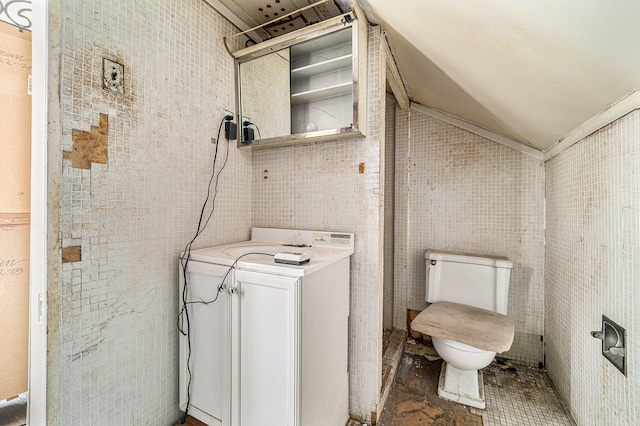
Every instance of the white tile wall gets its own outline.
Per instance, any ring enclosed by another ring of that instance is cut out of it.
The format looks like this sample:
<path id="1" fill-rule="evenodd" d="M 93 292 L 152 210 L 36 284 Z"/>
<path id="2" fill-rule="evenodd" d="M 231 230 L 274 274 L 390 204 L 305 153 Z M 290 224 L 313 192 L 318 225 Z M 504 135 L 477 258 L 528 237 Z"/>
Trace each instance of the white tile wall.
<path id="1" fill-rule="evenodd" d="M 384 169 L 385 173 L 384 180 L 384 189 L 382 194 L 384 201 L 384 266 L 383 325 L 385 329 L 393 329 L 394 291 L 394 237 L 395 171 L 395 132 L 396 110 L 397 102 L 389 95 L 387 94 L 385 114 L 385 138 L 384 142 L 385 160 Z"/>
<path id="2" fill-rule="evenodd" d="M 406 328 L 406 308 L 420 310 L 426 306 L 424 292 L 425 270 L 424 252 L 426 248 L 507 256 L 514 264 L 511 274 L 508 313 L 516 322 L 516 337 L 511 350 L 502 355 L 524 364 L 536 366 L 543 361 L 541 336 L 543 331 L 544 245 L 544 165 L 542 161 L 430 117 L 415 110 L 411 110 L 407 130 L 403 127 L 407 121 L 399 113 L 398 131 L 408 137 L 402 141 L 397 139 L 396 176 L 398 187 L 396 194 L 396 249 L 397 291 L 406 291 L 406 307 L 400 294 L 396 308 L 396 328 Z M 405 221 L 406 225 L 397 222 Z"/>
<path id="3" fill-rule="evenodd" d="M 384 135 L 384 63 L 380 58 L 380 27 L 372 27 L 369 32 L 369 61 L 368 126 L 366 139 L 355 139 L 258 150 L 253 152 L 253 226 L 342 231 L 355 233 L 355 250 L 351 263 L 351 294 L 349 339 L 350 399 L 350 410 L 353 415 L 368 420 L 372 412 L 377 411 L 381 378 L 382 298 L 382 241 L 381 192 L 384 154 L 381 150 L 381 140 Z M 364 163 L 364 173 L 359 173 L 359 163 Z"/>
<path id="4" fill-rule="evenodd" d="M 224 48 L 222 37 L 235 32 L 230 24 L 201 0 L 177 0 L 140 2 L 87 0 L 62 3 L 61 90 L 63 150 L 71 150 L 71 129 L 87 130 L 98 123 L 99 113 L 109 113 L 108 164 L 93 164 L 91 170 L 74 169 L 68 160 L 63 161 L 60 204 L 62 246 L 82 245 L 82 262 L 63 264 L 60 288 L 49 289 L 59 295 L 59 303 L 48 306 L 51 313 L 59 318 L 59 341 L 48 343 L 59 348 L 59 358 L 49 363 L 59 366 L 59 389 L 49 388 L 48 397 L 59 410 L 50 412 L 49 424 L 72 425 L 104 424 L 123 425 L 169 425 L 177 420 L 177 261 L 179 253 L 194 234 L 210 175 L 215 146 L 211 144 L 225 109 L 234 110 L 233 61 Z M 232 141 L 228 162 L 220 180 L 216 208 L 207 231 L 194 243 L 194 248 L 246 239 L 250 230 L 251 154 L 238 151 Z M 102 56 L 125 65 L 125 96 L 101 89 Z M 224 158 L 228 142 L 220 143 L 220 159 Z"/>
<path id="5" fill-rule="evenodd" d="M 408 209 L 409 201 L 408 195 L 409 187 L 408 183 L 409 125 L 410 111 L 403 111 L 398 107 L 395 114 L 395 156 L 394 160 L 395 166 L 394 217 L 394 276 L 393 291 L 394 295 L 393 318 L 394 327 L 403 330 L 407 330 L 407 321 L 408 269 L 408 236 L 409 213 Z"/>
<path id="6" fill-rule="evenodd" d="M 573 415 L 579 425 L 640 425 L 640 377 L 637 357 L 640 347 L 640 202 L 640 113 L 636 110 L 565 150 L 547 162 L 547 235 L 545 313 L 546 356 L 549 375 L 570 408 Z M 601 330 L 601 318 L 603 314 L 627 329 L 628 357 L 627 378 L 601 355 L 601 342 L 590 336 L 590 330 Z"/>
<path id="7" fill-rule="evenodd" d="M 110 113 L 107 165 L 93 165 L 91 171 L 74 169 L 64 160 L 61 187 L 61 225 L 63 246 L 81 244 L 84 261 L 63 266 L 59 303 L 59 342 L 60 388 L 48 391 L 59 402 L 54 424 L 99 424 L 108 417 L 110 424 L 170 424 L 177 416 L 177 343 L 175 325 L 177 256 L 194 232 L 208 181 L 215 146 L 211 144 L 224 109 L 234 110 L 233 64 L 221 41 L 233 27 L 201 0 L 135 2 L 90 0 L 63 2 L 61 96 L 64 151 L 71 149 L 71 130 L 97 125 L 99 113 Z M 506 255 L 513 261 L 509 311 L 516 321 L 516 341 L 508 357 L 533 366 L 542 361 L 543 304 L 546 299 L 547 368 L 580 424 L 635 424 L 639 382 L 635 377 L 637 344 L 630 346 L 629 378 L 625 378 L 600 356 L 588 331 L 598 329 L 602 312 L 629 328 L 631 342 L 637 342 L 639 294 L 632 282 L 640 276 L 637 203 L 639 191 L 638 112 L 582 141 L 548 162 L 548 214 L 547 295 L 544 299 L 544 166 L 540 161 L 414 111 L 396 111 L 394 325 L 406 329 L 406 309 L 424 308 L 424 248 L 432 248 Z M 352 260 L 350 342 L 351 412 L 364 419 L 377 410 L 381 363 L 383 203 L 384 199 L 384 65 L 379 47 L 379 27 L 370 28 L 368 138 L 262 150 L 253 152 L 233 149 L 219 185 L 216 210 L 209 228 L 194 248 L 249 238 L 249 226 L 263 226 L 355 232 L 357 249 Z M 101 90 L 100 71 L 103 56 L 125 65 L 125 96 Z M 618 305 L 613 295 L 621 293 L 626 303 Z M 590 389 L 607 389 L 603 395 Z"/>

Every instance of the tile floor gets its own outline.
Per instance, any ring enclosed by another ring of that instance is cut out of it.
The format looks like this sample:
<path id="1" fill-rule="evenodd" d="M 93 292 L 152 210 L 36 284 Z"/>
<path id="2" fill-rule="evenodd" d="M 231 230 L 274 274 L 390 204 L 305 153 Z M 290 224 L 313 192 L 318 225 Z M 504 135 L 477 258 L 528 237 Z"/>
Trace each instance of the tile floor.
<path id="1" fill-rule="evenodd" d="M 483 370 L 487 408 L 482 414 L 484 426 L 531 425 L 575 426 L 576 424 L 545 373 L 538 369 L 525 366 L 512 366 L 516 371 L 495 362 Z"/>
<path id="2" fill-rule="evenodd" d="M 432 347 L 409 339 L 388 398 L 377 424 L 379 426 L 418 426 L 422 425 L 459 426 L 575 426 L 575 423 L 544 372 L 538 369 L 495 362 L 483 370 L 487 407 L 484 411 L 472 408 L 437 397 L 437 386 L 441 363 Z M 363 426 L 358 422 L 352 419 L 347 426 Z"/>
<path id="3" fill-rule="evenodd" d="M 0 401 L 0 425 L 5 426 L 21 426 L 26 425 L 27 405 L 27 393 L 23 393 L 16 398 L 10 400 Z"/>
<path id="4" fill-rule="evenodd" d="M 575 423 L 544 372 L 530 367 L 504 364 L 495 362 L 483 370 L 487 408 L 483 410 L 478 410 L 437 397 L 437 385 L 441 363 L 431 346 L 417 343 L 410 338 L 399 364 L 384 408 L 377 423 L 378 426 L 418 426 L 422 425 L 449 426 L 575 426 Z M 21 426 L 26 424 L 26 409 L 27 397 L 26 393 L 13 400 L 0 402 L 0 426 Z M 347 426 L 363 426 L 360 422 L 352 419 Z M 193 426 L 201 424 L 194 419 L 189 419 Z"/>

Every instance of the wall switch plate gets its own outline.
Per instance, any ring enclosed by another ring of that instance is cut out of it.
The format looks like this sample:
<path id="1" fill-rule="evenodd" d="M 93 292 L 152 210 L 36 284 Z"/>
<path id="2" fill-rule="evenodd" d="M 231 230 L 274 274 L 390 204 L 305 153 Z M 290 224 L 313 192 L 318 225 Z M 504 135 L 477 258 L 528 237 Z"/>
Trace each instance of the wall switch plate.
<path id="1" fill-rule="evenodd" d="M 124 67 L 123 65 L 103 57 L 103 88 L 107 90 L 112 91 L 124 95 Z"/>

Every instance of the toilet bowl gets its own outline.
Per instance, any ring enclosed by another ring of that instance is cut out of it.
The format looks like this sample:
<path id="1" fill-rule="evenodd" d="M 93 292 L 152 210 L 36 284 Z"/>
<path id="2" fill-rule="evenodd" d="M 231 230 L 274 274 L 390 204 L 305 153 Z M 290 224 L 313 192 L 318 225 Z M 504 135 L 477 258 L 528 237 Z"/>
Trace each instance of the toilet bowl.
<path id="1" fill-rule="evenodd" d="M 483 350 L 463 343 L 448 339 L 432 337 L 432 342 L 436 351 L 444 361 L 441 370 L 438 387 L 438 396 L 467 405 L 482 409 L 486 408 L 483 388 L 484 384 L 481 369 L 489 365 L 495 357 L 496 352 Z"/>
<path id="2" fill-rule="evenodd" d="M 413 320 L 411 326 L 415 330 L 432 337 L 434 348 L 443 360 L 438 389 L 438 396 L 481 409 L 486 407 L 483 388 L 482 369 L 491 363 L 496 354 L 509 350 L 513 341 L 515 325 L 514 321 L 506 315 L 510 272 L 513 264 L 505 257 L 483 256 L 444 252 L 425 251 L 427 262 L 426 301 L 432 303 Z"/>
<path id="3" fill-rule="evenodd" d="M 435 349 L 441 358 L 451 365 L 461 370 L 479 370 L 489 365 L 495 357 L 496 352 L 484 350 L 459 342 L 453 340 L 435 337 L 432 337 L 432 342 Z"/>

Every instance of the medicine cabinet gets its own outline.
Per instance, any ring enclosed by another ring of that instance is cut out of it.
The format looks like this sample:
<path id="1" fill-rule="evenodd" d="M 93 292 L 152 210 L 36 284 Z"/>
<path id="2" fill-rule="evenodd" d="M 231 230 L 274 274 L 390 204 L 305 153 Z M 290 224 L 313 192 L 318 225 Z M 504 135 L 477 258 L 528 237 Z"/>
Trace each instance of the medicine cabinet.
<path id="1" fill-rule="evenodd" d="M 353 11 L 232 53 L 235 58 L 238 135 L 238 147 L 260 147 L 364 136 L 366 102 L 366 19 L 357 18 Z"/>

